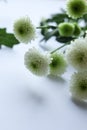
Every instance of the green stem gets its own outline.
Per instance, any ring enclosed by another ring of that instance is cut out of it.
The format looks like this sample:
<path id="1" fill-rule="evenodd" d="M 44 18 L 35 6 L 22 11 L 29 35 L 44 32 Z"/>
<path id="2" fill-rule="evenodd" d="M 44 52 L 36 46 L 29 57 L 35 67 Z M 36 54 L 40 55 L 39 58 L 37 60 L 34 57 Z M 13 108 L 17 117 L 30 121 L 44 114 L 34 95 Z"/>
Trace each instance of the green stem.
<path id="1" fill-rule="evenodd" d="M 52 51 L 51 54 L 52 54 L 57 51 L 61 49 L 62 48 L 68 44 L 65 44 L 61 46 Z"/>
<path id="2" fill-rule="evenodd" d="M 49 25 L 45 26 L 47 25 L 43 26 L 36 27 L 36 29 L 39 29 L 48 28 L 48 29 L 53 27 L 56 28 L 56 26 Z"/>
<path id="3" fill-rule="evenodd" d="M 35 28 L 37 29 L 47 28 L 49 26 L 40 26 L 38 27 Z"/>

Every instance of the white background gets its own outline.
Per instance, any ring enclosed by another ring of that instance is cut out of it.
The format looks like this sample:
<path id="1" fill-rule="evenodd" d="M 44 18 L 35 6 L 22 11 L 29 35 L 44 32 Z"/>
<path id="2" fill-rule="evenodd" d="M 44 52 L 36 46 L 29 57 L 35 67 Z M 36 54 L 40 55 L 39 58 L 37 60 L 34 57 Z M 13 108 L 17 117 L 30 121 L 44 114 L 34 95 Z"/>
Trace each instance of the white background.
<path id="1" fill-rule="evenodd" d="M 25 68 L 24 63 L 24 55 L 25 53 L 31 45 L 29 45 L 31 44 L 26 45 L 22 43 L 21 44 L 16 46 L 12 49 L 11 49 L 4 47 L 0 50 L 0 130 L 87 130 L 87 104 L 77 102 L 72 100 L 71 98 L 68 90 L 69 86 L 68 82 L 70 78 L 71 74 L 75 71 L 70 67 L 68 68 L 66 73 L 61 77 L 38 77 L 32 74 Z M 39 22 L 42 17 L 47 17 L 54 13 L 58 12 L 60 7 L 64 7 L 64 1 L 62 0 L 28 0 L 18 0 L 20 1 L 14 0 L 8 0 L 7 4 L 1 1 L 0 4 L 0 27 L 7 27 L 7 32 L 12 32 L 13 28 L 13 23 L 16 18 L 27 15 L 31 18 L 33 23 L 34 23 L 37 27 Z M 37 38 L 36 40 L 32 42 L 32 45 L 37 46 L 41 37 L 37 30 Z M 49 42 L 48 45 L 55 45 L 55 41 L 54 40 L 50 40 L 50 44 Z"/>

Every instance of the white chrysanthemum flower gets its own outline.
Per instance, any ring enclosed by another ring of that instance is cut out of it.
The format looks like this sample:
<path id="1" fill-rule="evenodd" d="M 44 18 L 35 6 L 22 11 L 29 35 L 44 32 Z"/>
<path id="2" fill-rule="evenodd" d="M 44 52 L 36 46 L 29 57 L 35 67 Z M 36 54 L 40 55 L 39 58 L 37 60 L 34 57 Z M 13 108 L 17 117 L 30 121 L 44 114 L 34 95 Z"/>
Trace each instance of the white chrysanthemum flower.
<path id="1" fill-rule="evenodd" d="M 56 53 L 51 54 L 52 61 L 50 65 L 50 74 L 58 76 L 56 75 L 60 75 L 63 74 L 66 70 L 67 65 L 64 57 L 63 54 L 55 52 Z"/>
<path id="2" fill-rule="evenodd" d="M 75 19 L 76 19 L 83 16 L 87 11 L 87 1 L 85 0 L 67 0 L 66 7 L 67 14 L 71 17 Z"/>
<path id="3" fill-rule="evenodd" d="M 76 72 L 72 75 L 70 83 L 70 92 L 73 98 L 80 100 L 87 100 L 87 71 L 83 71 L 81 72 L 77 72 L 76 74 Z"/>
<path id="4" fill-rule="evenodd" d="M 35 39 L 35 29 L 30 19 L 28 18 L 30 17 L 23 17 L 15 21 L 13 28 L 14 34 L 17 39 L 21 42 L 26 43 L 30 42 L 32 42 L 30 41 Z"/>
<path id="5" fill-rule="evenodd" d="M 80 39 L 76 39 L 76 40 L 71 42 L 71 43 L 68 47 L 66 51 L 66 58 L 68 63 L 72 65 L 72 66 L 78 70 L 82 71 L 80 70 L 86 70 L 87 68 L 87 42 L 86 38 L 78 38 Z"/>
<path id="6" fill-rule="evenodd" d="M 51 63 L 51 59 L 50 54 L 46 53 L 43 53 L 39 51 L 35 48 L 34 47 L 30 49 L 29 48 L 28 53 L 27 51 L 24 58 L 25 64 L 25 65 L 27 68 L 28 69 L 34 74 L 39 76 L 43 76 L 48 74 L 49 72 L 49 64 Z"/>

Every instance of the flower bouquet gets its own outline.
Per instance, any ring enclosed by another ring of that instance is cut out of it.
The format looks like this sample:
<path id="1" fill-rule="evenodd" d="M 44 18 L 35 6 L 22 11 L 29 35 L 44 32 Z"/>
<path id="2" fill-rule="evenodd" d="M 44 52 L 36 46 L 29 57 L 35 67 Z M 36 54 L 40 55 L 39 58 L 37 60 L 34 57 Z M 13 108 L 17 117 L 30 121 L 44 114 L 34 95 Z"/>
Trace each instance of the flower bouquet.
<path id="1" fill-rule="evenodd" d="M 62 44 L 61 46 L 50 52 L 44 52 L 34 46 L 27 51 L 24 57 L 24 61 L 26 68 L 34 74 L 38 76 L 45 76 L 49 75 L 60 76 L 65 72 L 68 65 L 69 64 L 75 68 L 76 72 L 71 76 L 70 85 L 70 89 L 69 89 L 72 96 L 73 97 L 78 100 L 83 101 L 87 100 L 87 38 L 86 34 L 87 26 L 87 1 L 85 0 L 67 0 L 66 5 L 66 9 L 61 9 L 61 13 L 53 14 L 50 18 L 41 20 L 39 27 L 35 28 L 32 24 L 31 20 L 27 17 L 28 18 L 22 18 L 18 20 L 14 23 L 14 34 L 17 39 L 21 42 L 27 43 L 34 39 L 35 37 L 35 31 L 36 29 L 40 29 L 40 31 L 43 37 L 40 42 L 44 41 L 47 42 L 50 38 L 55 37 L 55 39 L 58 43 Z M 60 50 L 65 47 L 66 45 L 66 49 L 64 51 Z"/>
<path id="2" fill-rule="evenodd" d="M 57 13 L 46 19 L 42 19 L 39 26 L 35 28 L 31 21 L 29 17 L 23 17 L 19 19 L 14 22 L 13 29 L 14 33 L 12 34 L 7 34 L 6 29 L 2 29 L 1 28 L 0 33 L 2 37 L 0 37 L 0 41 L 2 41 L 0 45 L 5 45 L 9 47 L 14 47 L 12 46 L 21 42 L 25 43 L 29 43 L 30 42 L 36 38 L 36 29 L 39 29 L 43 37 L 40 42 L 44 41 L 47 42 L 50 38 L 55 37 L 55 39 L 58 43 L 60 46 L 52 51 L 49 52 L 45 51 L 45 52 L 35 47 L 35 46 L 31 48 L 25 53 L 24 58 L 24 63 L 27 69 L 32 73 L 38 76 L 45 76 L 49 75 L 60 76 L 66 72 L 66 69 L 68 65 L 70 65 L 75 68 L 76 72 L 71 76 L 70 85 L 69 89 L 72 96 L 73 97 L 78 100 L 85 101 L 87 100 L 87 37 L 86 33 L 87 27 L 87 1 L 85 0 L 67 0 L 66 3 L 66 9 L 61 9 L 61 13 Z M 66 47 L 63 52 L 61 49 L 65 47 Z"/>

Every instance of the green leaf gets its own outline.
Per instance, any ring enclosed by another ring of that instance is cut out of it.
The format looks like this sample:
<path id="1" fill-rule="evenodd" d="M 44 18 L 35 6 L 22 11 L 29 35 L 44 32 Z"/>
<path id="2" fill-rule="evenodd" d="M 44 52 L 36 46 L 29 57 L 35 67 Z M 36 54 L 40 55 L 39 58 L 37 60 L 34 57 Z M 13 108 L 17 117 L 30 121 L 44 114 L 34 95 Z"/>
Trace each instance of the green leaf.
<path id="1" fill-rule="evenodd" d="M 83 18 L 87 24 L 87 15 L 86 13 L 83 17 Z"/>
<path id="2" fill-rule="evenodd" d="M 11 48 L 15 45 L 20 43 L 19 42 L 15 37 L 14 34 L 10 33 L 8 33 L 6 32 L 6 28 L 2 28 L 1 30 L 0 28 L 0 45 L 3 45 Z"/>
<path id="3" fill-rule="evenodd" d="M 69 44 L 70 42 L 71 41 L 75 39 L 76 38 L 70 37 L 64 37 L 58 36 L 60 37 L 56 37 L 56 41 L 57 41 L 64 44 L 65 42 L 65 44 Z"/>
<path id="4" fill-rule="evenodd" d="M 45 40 L 46 41 L 50 39 L 50 38 L 54 36 L 58 33 L 58 29 L 54 29 L 54 30 L 47 32 L 44 36 L 43 40 L 41 41 Z"/>
<path id="5" fill-rule="evenodd" d="M 48 19 L 47 18 L 47 22 L 56 22 L 58 24 L 65 21 L 65 19 L 68 19 L 68 15 L 64 13 L 58 13 L 60 14 L 56 14 L 52 15 L 52 17 Z"/>
<path id="6" fill-rule="evenodd" d="M 83 15 L 83 17 L 76 19 L 74 19 L 70 17 L 66 14 L 66 11 L 62 9 L 61 12 L 62 13 L 58 13 L 51 15 L 52 16 L 48 18 L 41 21 L 40 24 L 40 28 L 41 26 L 40 31 L 43 36 L 43 39 L 40 41 L 45 41 L 45 42 L 49 40 L 50 38 L 55 37 L 55 40 L 58 42 L 68 44 L 73 40 L 79 37 L 77 36 L 75 36 L 73 32 L 72 36 L 66 37 L 64 37 L 60 35 L 58 30 L 58 25 L 63 22 L 77 23 L 80 27 L 80 23 L 83 22 L 84 22 L 84 27 L 81 27 L 81 36 L 85 36 L 85 32 L 87 29 L 87 14 Z M 54 30 L 56 30 L 57 28 L 57 31 Z"/>

